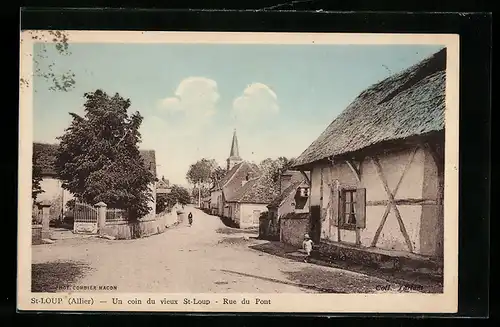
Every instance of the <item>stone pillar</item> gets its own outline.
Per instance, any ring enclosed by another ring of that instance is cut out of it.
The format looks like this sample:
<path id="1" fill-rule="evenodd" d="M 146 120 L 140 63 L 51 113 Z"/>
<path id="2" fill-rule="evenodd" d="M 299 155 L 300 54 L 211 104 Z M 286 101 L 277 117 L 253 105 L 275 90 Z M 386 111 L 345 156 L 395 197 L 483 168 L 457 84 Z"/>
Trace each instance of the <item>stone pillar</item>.
<path id="1" fill-rule="evenodd" d="M 104 202 L 100 202 L 94 205 L 98 208 L 98 231 L 99 235 L 103 235 L 104 233 L 104 228 L 106 224 L 106 216 L 107 206 Z"/>
<path id="2" fill-rule="evenodd" d="M 51 204 L 49 201 L 45 200 L 40 202 L 38 205 L 41 208 L 42 212 L 42 227 L 41 238 L 44 239 L 50 239 L 50 225 L 49 227 L 50 221 L 50 210 Z"/>

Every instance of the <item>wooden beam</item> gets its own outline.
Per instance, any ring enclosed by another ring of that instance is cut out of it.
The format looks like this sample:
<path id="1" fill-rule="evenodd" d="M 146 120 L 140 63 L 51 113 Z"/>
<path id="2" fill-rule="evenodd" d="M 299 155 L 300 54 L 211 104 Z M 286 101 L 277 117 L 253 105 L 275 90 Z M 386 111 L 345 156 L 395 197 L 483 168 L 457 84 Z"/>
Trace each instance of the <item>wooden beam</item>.
<path id="1" fill-rule="evenodd" d="M 398 205 L 434 205 L 438 204 L 438 201 L 433 199 L 420 199 L 410 198 L 406 198 L 404 199 L 396 199 L 395 198 L 394 203 Z M 367 201 L 366 204 L 368 206 L 386 206 L 391 202 L 388 200 L 378 200 L 376 201 Z"/>
<path id="2" fill-rule="evenodd" d="M 360 173 L 359 168 L 357 168 L 352 160 L 345 160 L 345 161 L 353 173 L 355 177 L 358 182 L 361 182 L 360 177 Z"/>
<path id="3" fill-rule="evenodd" d="M 306 182 L 309 186 L 311 186 L 311 182 L 309 178 L 306 173 L 302 170 L 300 170 L 300 172 L 303 176 L 305 178 Z"/>
<path id="4" fill-rule="evenodd" d="M 382 230 L 384 226 L 391 208 L 393 206 L 391 206 L 389 201 L 388 201 L 386 209 L 383 215 L 380 223 L 377 229 L 371 244 L 372 247 L 375 247 L 377 243 L 380 236 Z"/>
<path id="5" fill-rule="evenodd" d="M 404 238 L 410 252 L 413 252 L 413 247 L 411 241 L 407 232 L 396 204 L 394 197 L 400 184 L 406 170 L 413 159 L 413 157 L 416 150 L 414 150 L 413 155 L 410 155 L 410 159 L 405 167 L 405 169 L 395 189 L 395 192 L 391 192 L 379 161 L 378 157 L 374 156 L 372 160 L 374 164 L 378 175 L 383 184 L 385 190 L 389 199 L 389 203 L 382 219 L 381 223 L 378 228 L 372 242 L 372 246 L 375 246 L 385 223 L 389 212 L 390 212 L 390 208 L 394 209 L 396 217 L 398 221 L 399 226 Z"/>

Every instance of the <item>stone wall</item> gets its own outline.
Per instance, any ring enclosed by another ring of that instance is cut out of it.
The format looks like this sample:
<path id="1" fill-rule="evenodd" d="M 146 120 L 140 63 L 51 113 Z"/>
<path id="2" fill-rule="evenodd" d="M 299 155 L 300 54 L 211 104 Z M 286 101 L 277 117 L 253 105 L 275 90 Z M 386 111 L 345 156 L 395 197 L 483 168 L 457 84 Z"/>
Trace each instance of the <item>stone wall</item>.
<path id="1" fill-rule="evenodd" d="M 32 225 L 32 245 L 37 245 L 42 243 L 42 225 Z"/>
<path id="2" fill-rule="evenodd" d="M 309 213 L 291 213 L 280 218 L 280 241 L 287 244 L 299 247 L 301 247 L 304 239 L 304 235 L 309 232 Z"/>
<path id="3" fill-rule="evenodd" d="M 145 237 L 157 234 L 163 233 L 166 227 L 164 223 L 165 219 L 160 217 L 152 220 L 144 220 L 132 223 L 128 222 L 108 222 L 103 229 L 104 234 L 110 236 L 114 237 L 117 239 L 131 239 Z"/>

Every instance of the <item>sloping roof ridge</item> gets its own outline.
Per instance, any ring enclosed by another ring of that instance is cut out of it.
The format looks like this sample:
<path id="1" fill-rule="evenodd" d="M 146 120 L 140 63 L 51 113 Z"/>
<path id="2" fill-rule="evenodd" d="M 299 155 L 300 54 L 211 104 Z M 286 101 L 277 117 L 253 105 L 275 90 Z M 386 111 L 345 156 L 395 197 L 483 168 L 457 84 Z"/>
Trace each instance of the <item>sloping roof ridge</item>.
<path id="1" fill-rule="evenodd" d="M 300 179 L 302 180 L 297 180 L 293 182 L 286 188 L 277 196 L 273 200 L 268 206 L 269 207 L 280 207 L 288 197 L 292 194 L 293 194 L 293 191 L 303 183 L 305 182 L 305 179 Z"/>
<path id="2" fill-rule="evenodd" d="M 291 168 L 296 168 L 327 157 L 360 150 L 381 142 L 406 138 L 410 136 L 421 135 L 444 129 L 444 98 L 446 74 L 446 47 L 433 54 L 405 69 L 388 77 L 364 90 L 345 108 L 297 158 Z"/>

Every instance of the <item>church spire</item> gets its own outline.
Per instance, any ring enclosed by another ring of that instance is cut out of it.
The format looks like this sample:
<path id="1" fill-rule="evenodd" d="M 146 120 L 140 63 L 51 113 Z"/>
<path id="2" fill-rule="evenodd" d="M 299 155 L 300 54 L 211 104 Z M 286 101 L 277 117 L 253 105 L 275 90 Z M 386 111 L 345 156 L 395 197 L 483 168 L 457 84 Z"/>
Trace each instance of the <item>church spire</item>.
<path id="1" fill-rule="evenodd" d="M 239 155 L 239 151 L 238 142 L 236 134 L 236 129 L 234 129 L 233 134 L 231 147 L 229 159 L 228 157 L 227 162 L 227 170 L 229 170 L 237 164 L 241 162 L 242 160 L 240 156 Z"/>
<path id="2" fill-rule="evenodd" d="M 233 134 L 232 143 L 230 153 L 230 158 L 232 157 L 239 158 L 239 150 L 237 137 L 236 133 L 236 129 L 234 129 Z"/>

